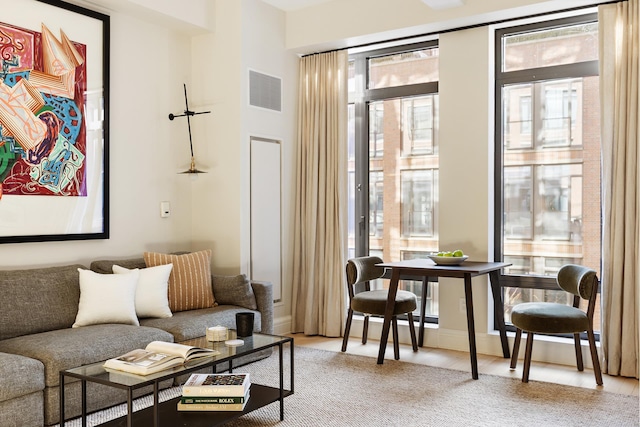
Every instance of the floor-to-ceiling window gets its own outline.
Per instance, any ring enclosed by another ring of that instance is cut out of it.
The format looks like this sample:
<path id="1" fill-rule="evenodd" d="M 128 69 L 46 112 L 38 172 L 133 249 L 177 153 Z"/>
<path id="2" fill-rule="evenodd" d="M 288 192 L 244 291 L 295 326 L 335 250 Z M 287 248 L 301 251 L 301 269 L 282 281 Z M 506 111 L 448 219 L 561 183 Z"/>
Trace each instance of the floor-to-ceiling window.
<path id="1" fill-rule="evenodd" d="M 438 195 L 438 47 L 435 41 L 390 48 L 364 51 L 350 54 L 349 157 L 349 256 L 376 255 L 388 262 L 421 257 L 438 249 L 437 217 Z M 427 315 L 433 320 L 438 314 L 437 282 L 428 284 L 426 295 L 422 295 L 422 282 L 403 279 L 400 287 L 415 292 L 419 300 L 418 311 L 424 303 Z M 385 286 L 380 281 L 373 286 Z"/>
<path id="2" fill-rule="evenodd" d="M 565 292 L 556 290 L 555 275 L 562 264 L 573 263 L 585 265 L 601 272 L 601 204 L 598 72 L 598 34 L 597 15 L 591 14 L 501 29 L 496 33 L 496 258 L 513 264 L 504 271 L 506 318 L 509 322 L 511 306 L 521 302 L 536 301 L 572 302 Z"/>

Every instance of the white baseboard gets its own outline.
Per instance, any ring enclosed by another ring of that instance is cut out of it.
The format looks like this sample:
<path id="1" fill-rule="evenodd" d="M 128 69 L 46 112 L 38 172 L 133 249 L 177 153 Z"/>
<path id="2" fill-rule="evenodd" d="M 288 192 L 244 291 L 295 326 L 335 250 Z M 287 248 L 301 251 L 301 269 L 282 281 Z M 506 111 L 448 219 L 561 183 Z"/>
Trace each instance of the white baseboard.
<path id="1" fill-rule="evenodd" d="M 291 333 L 292 327 L 292 323 L 291 316 L 283 316 L 285 317 L 274 318 L 274 334 L 281 335 Z"/>

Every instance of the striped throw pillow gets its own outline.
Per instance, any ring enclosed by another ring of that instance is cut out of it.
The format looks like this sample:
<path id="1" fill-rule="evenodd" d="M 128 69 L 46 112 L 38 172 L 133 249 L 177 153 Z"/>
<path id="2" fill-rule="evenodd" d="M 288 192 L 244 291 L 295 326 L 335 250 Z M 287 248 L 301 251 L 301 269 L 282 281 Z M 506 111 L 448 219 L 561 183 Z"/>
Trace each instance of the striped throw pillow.
<path id="1" fill-rule="evenodd" d="M 160 265 L 173 264 L 173 268 L 169 277 L 168 296 L 170 312 L 176 312 L 211 307 L 217 305 L 212 291 L 211 272 L 210 262 L 212 253 L 211 249 L 202 251 L 179 255 L 145 252 L 143 255 L 147 268 Z"/>

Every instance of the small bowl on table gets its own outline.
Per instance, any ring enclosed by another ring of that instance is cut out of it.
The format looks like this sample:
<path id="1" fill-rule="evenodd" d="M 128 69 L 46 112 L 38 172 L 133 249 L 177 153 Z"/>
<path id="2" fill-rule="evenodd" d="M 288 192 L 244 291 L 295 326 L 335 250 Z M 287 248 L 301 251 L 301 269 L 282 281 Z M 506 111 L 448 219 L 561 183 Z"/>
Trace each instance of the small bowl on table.
<path id="1" fill-rule="evenodd" d="M 426 255 L 436 264 L 439 265 L 447 265 L 449 266 L 462 264 L 468 258 L 467 254 L 460 257 L 446 256 L 439 256 L 435 254 Z"/>

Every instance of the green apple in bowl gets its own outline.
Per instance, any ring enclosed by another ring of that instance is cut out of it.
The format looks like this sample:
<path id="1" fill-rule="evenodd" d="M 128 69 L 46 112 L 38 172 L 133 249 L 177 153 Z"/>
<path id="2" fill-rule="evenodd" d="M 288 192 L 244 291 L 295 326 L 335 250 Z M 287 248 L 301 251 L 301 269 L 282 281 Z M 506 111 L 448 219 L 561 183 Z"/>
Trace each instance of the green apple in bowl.
<path id="1" fill-rule="evenodd" d="M 462 250 L 459 249 L 454 251 L 440 251 L 436 253 L 435 252 L 426 256 L 429 258 L 437 265 L 450 266 L 456 266 L 461 264 L 468 259 L 468 256 L 464 254 Z"/>

